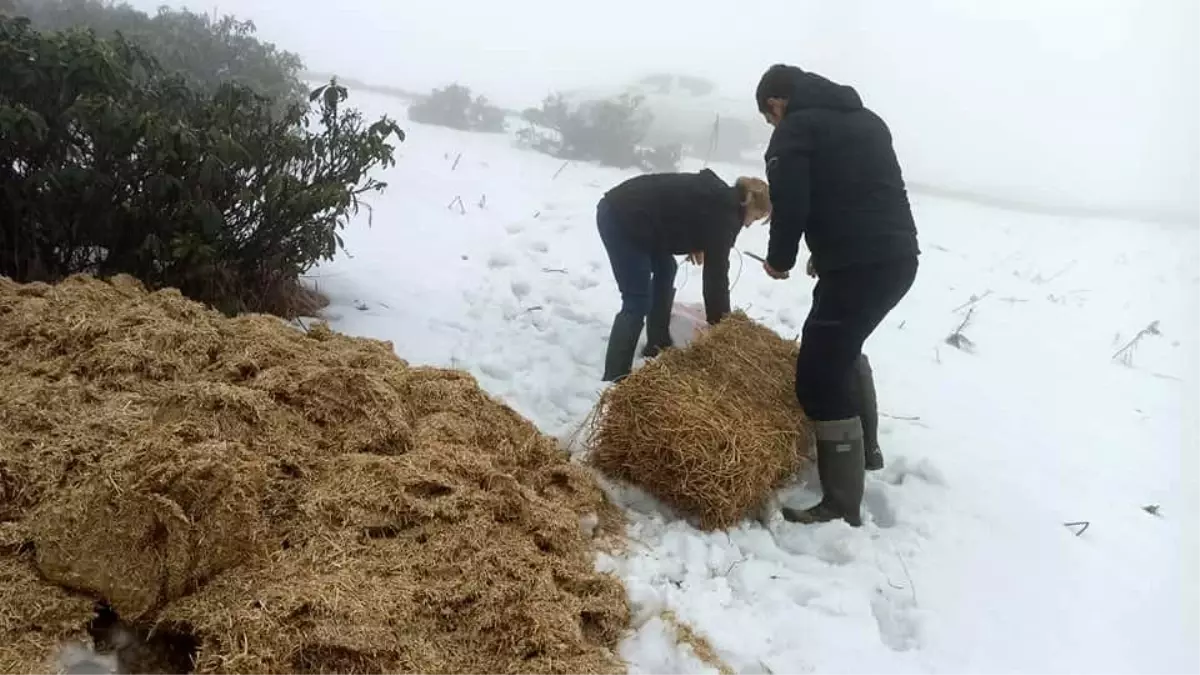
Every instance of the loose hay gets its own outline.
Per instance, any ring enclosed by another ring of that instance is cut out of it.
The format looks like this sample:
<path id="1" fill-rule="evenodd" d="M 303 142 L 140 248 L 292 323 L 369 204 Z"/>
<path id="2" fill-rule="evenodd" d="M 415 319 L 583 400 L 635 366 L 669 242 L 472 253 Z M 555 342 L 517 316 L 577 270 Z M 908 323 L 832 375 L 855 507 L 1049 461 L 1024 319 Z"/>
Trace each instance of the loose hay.
<path id="1" fill-rule="evenodd" d="M 619 516 L 589 474 L 521 416 L 484 394 L 469 374 L 406 366 L 387 343 L 338 335 L 319 324 L 306 334 L 268 316 L 223 317 L 168 290 L 150 294 L 127 276 L 107 282 L 76 276 L 57 285 L 0 283 L 0 672 L 44 671 L 52 643 L 81 635 L 95 598 L 105 599 L 125 620 L 192 631 L 199 640 L 197 672 L 622 672 L 615 647 L 630 618 L 623 588 L 617 579 L 594 571 L 591 533 L 579 523 L 599 517 L 605 533 L 619 528 Z"/>
<path id="2" fill-rule="evenodd" d="M 705 529 L 727 528 L 743 519 L 808 462 L 808 424 L 794 395 L 794 366 L 798 346 L 736 311 L 685 348 L 670 349 L 605 392 L 591 418 L 588 441 L 591 463 L 608 475 L 640 486 Z"/>

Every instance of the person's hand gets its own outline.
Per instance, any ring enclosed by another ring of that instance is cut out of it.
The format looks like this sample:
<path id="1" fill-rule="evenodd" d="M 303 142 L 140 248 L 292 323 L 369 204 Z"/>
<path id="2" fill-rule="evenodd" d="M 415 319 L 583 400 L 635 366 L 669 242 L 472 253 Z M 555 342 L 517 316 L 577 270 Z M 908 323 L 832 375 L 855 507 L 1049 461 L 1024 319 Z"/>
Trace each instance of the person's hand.
<path id="1" fill-rule="evenodd" d="M 688 262 L 697 265 L 703 265 L 704 261 L 704 251 L 697 251 L 688 254 L 687 259 Z"/>
<path id="2" fill-rule="evenodd" d="M 812 278 L 816 278 L 817 274 L 814 266 L 812 257 L 809 257 L 806 268 L 807 275 Z"/>
<path id="3" fill-rule="evenodd" d="M 764 271 L 773 279 L 781 280 L 789 278 L 790 274 L 788 271 L 779 271 L 773 268 L 769 263 L 764 261 L 763 266 Z"/>

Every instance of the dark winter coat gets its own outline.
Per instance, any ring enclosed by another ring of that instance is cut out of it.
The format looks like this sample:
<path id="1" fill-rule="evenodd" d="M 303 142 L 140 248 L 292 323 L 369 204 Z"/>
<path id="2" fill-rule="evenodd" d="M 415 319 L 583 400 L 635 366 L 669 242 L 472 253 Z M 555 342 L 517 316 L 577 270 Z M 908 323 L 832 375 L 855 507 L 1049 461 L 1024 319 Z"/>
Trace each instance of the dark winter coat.
<path id="1" fill-rule="evenodd" d="M 865 107 L 853 87 L 836 84 L 818 75 L 794 69 L 795 85 L 784 116 L 772 135 L 765 157 L 773 211 L 767 260 L 774 269 L 787 272 L 795 266 L 800 238 L 805 236 L 816 273 L 919 255 L 915 224 L 889 129 L 881 118 Z"/>
<path id="2" fill-rule="evenodd" d="M 735 189 L 707 168 L 696 173 L 665 173 L 641 175 L 625 181 L 607 192 L 604 199 L 614 216 L 630 237 L 650 254 L 667 254 L 679 255 L 697 252 L 704 252 L 703 292 L 708 322 L 713 325 L 730 312 L 729 279 L 730 252 L 742 227 L 743 212 Z"/>

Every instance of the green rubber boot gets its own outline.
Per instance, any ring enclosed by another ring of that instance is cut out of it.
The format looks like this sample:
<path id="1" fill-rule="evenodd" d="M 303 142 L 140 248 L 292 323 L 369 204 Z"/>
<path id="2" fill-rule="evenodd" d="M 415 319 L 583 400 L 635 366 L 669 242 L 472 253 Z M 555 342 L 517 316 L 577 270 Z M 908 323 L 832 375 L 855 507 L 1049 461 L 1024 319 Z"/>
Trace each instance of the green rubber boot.
<path id="1" fill-rule="evenodd" d="M 880 447 L 878 437 L 878 412 L 876 391 L 870 362 L 865 354 L 860 354 L 854 365 L 854 378 L 860 404 L 860 417 L 862 422 L 865 456 L 865 470 L 870 471 L 878 471 L 884 467 L 884 460 Z"/>
<path id="2" fill-rule="evenodd" d="M 861 507 L 864 491 L 865 468 L 862 421 L 857 417 L 843 420 L 815 422 L 818 475 L 824 497 L 819 504 L 806 510 L 782 508 L 783 517 L 788 521 L 805 524 L 824 522 L 840 519 L 855 527 L 861 526 Z"/>
<path id="3" fill-rule="evenodd" d="M 606 382 L 616 382 L 627 376 L 631 371 L 638 340 L 643 329 L 644 319 L 640 316 L 628 314 L 621 312 L 616 315 L 611 330 L 606 352 L 604 372 L 602 380 Z"/>
<path id="4" fill-rule="evenodd" d="M 671 314 L 673 307 L 676 290 L 672 287 L 663 291 L 652 299 L 651 309 L 646 321 L 647 342 L 641 354 L 647 358 L 654 358 L 664 349 L 672 347 L 673 343 L 669 330 Z"/>

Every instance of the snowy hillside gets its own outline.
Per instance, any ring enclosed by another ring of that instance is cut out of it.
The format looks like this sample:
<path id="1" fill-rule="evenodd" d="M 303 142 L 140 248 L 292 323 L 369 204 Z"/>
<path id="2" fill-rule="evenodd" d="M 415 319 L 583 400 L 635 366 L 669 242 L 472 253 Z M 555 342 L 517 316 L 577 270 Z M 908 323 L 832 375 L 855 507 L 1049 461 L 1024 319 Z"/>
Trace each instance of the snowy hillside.
<path id="1" fill-rule="evenodd" d="M 867 345 L 879 386 L 886 470 L 867 477 L 866 527 L 745 524 L 724 534 L 703 533 L 667 518 L 649 500 L 624 492 L 635 543 L 625 556 L 598 561 L 624 578 L 634 606 L 636 631 L 622 645 L 633 672 L 714 672 L 681 637 L 676 620 L 708 640 L 720 661 L 737 672 L 1196 672 L 1198 659 L 1196 449 L 1198 231 L 1141 224 L 1031 216 L 913 195 L 924 254 L 915 288 Z M 327 314 L 336 330 L 393 341 L 398 354 L 412 362 L 463 367 L 542 428 L 565 439 L 582 423 L 597 398 L 607 331 L 620 302 L 594 224 L 594 202 L 627 173 L 515 150 L 506 136 L 463 133 L 401 121 L 408 134 L 384 195 L 344 234 L 349 253 L 313 272 L 311 281 L 333 301 Z M 771 281 L 750 258 L 733 254 L 733 302 L 785 336 L 797 335 L 809 303 L 811 280 Z M 354 92 L 350 104 L 405 120 L 401 102 Z M 700 302 L 699 270 L 681 265 L 679 302 Z M 761 227 L 741 235 L 739 249 L 764 254 L 767 232 Z M 1120 348 L 1153 323 L 1125 366 L 1113 358 Z M 971 352 L 946 344 L 956 329 L 974 346 Z M 730 183 L 745 168 L 714 166 Z M 799 488 L 795 500 L 816 500 Z"/>

